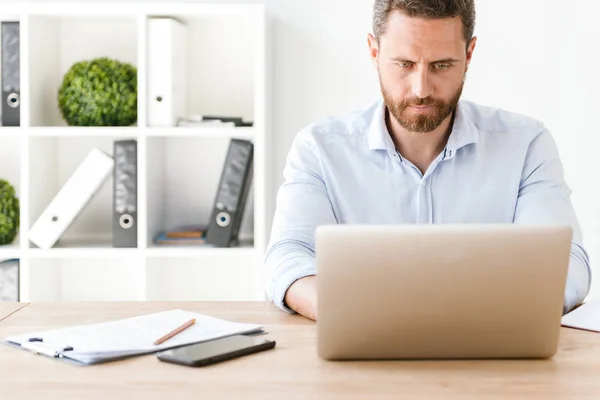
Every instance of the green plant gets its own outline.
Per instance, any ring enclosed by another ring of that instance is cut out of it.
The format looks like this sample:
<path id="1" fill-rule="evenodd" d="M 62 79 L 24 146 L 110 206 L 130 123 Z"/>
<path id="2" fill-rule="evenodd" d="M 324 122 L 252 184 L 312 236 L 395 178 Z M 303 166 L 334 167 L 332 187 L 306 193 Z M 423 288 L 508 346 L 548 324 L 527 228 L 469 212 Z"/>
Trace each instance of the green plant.
<path id="1" fill-rule="evenodd" d="M 95 59 L 81 61 L 72 65 L 65 75 L 58 92 L 58 102 L 61 115 L 68 124 L 74 126 L 129 126 L 137 121 L 137 68 L 130 64 L 105 57 Z"/>
<path id="2" fill-rule="evenodd" d="M 8 181 L 0 179 L 0 245 L 8 244 L 13 242 L 17 234 L 20 223 L 20 203 L 14 188 Z"/>

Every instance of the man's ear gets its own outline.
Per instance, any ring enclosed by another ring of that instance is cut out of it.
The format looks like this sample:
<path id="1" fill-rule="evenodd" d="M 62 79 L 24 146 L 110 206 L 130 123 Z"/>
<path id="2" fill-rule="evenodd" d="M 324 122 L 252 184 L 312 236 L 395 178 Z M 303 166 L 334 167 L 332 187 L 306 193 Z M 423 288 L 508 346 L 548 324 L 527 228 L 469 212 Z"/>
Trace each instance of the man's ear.
<path id="1" fill-rule="evenodd" d="M 377 69 L 377 61 L 379 53 L 379 45 L 376 38 L 371 34 L 369 32 L 368 37 L 369 55 L 376 69 Z"/>
<path id="2" fill-rule="evenodd" d="M 467 48 L 466 61 L 466 68 L 468 71 L 468 68 L 472 59 L 477 40 L 477 37 L 473 37 L 470 42 Z"/>

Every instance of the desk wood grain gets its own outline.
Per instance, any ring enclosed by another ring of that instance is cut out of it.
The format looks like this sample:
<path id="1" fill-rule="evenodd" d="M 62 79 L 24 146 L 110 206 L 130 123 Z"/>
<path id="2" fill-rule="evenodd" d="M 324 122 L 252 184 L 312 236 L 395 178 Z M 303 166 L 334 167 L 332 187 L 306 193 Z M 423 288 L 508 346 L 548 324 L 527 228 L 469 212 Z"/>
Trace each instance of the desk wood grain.
<path id="1" fill-rule="evenodd" d="M 408 361 L 331 362 L 320 360 L 316 353 L 316 328 L 314 323 L 299 316 L 284 314 L 269 303 L 175 303 L 130 302 L 120 303 L 32 303 L 0 322 L 0 337 L 40 329 L 50 329 L 69 325 L 99 322 L 177 308 L 190 310 L 236 321 L 262 323 L 269 332 L 267 336 L 278 341 L 274 350 L 203 368 L 194 369 L 160 362 L 152 355 L 94 366 L 75 366 L 5 346 L 0 346 L 0 391 L 2 399 L 107 399 L 114 400 L 138 398 L 145 399 L 322 399 L 436 398 L 451 399 L 556 399 L 597 398 L 600 394 L 600 334 L 562 328 L 558 354 L 551 360 Z"/>

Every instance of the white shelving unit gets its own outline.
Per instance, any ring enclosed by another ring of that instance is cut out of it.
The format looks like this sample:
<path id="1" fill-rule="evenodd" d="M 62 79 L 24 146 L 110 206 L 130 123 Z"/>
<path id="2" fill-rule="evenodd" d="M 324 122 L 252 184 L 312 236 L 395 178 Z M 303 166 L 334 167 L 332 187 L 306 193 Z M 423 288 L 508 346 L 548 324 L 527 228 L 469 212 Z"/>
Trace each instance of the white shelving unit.
<path id="1" fill-rule="evenodd" d="M 1 20 L 20 20 L 21 62 L 21 127 L 0 127 L 0 177 L 9 180 L 15 187 L 21 203 L 21 229 L 14 243 L 0 247 L 0 258 L 20 258 L 20 297 L 21 301 L 113 300 L 264 300 L 262 284 L 262 259 L 267 242 L 266 207 L 268 127 L 266 109 L 266 86 L 267 29 L 264 5 L 159 2 L 111 3 L 92 2 L 70 3 L 40 2 L 11 5 L 9 15 L 0 15 Z M 138 248 L 113 248 L 112 243 L 112 174 L 57 243 L 51 250 L 38 248 L 26 238 L 28 230 L 91 148 L 99 148 L 111 154 L 116 139 L 136 139 L 138 144 Z M 58 88 L 66 71 L 74 62 L 105 56 L 132 63 L 138 71 L 138 119 L 132 127 L 71 127 L 61 119 L 58 107 Z M 153 44 L 148 41 L 147 20 L 154 16 L 170 16 L 184 22 L 186 35 L 186 89 L 187 113 L 241 116 L 254 123 L 252 127 L 228 128 L 148 127 L 148 50 Z M 230 138 L 244 138 L 254 142 L 254 168 L 252 185 L 241 228 L 242 246 L 227 248 L 154 245 L 152 240 L 159 232 L 183 225 L 208 223 Z"/>

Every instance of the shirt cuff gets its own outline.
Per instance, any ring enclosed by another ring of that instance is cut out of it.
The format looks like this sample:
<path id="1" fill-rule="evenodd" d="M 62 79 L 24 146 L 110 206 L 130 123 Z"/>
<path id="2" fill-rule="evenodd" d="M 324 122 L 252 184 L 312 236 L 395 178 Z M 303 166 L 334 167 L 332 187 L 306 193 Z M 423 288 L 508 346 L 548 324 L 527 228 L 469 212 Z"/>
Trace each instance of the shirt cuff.
<path id="1" fill-rule="evenodd" d="M 272 302 L 283 311 L 290 314 L 294 314 L 296 312 L 287 306 L 284 301 L 286 293 L 290 286 L 296 281 L 307 276 L 316 275 L 316 271 L 312 268 L 307 268 L 299 271 L 293 268 L 288 270 L 277 278 L 274 288 Z"/>
<path id="2" fill-rule="evenodd" d="M 581 253 L 572 252 L 569 264 L 566 282 L 565 294 L 564 298 L 563 315 L 571 311 L 577 306 L 583 303 L 589 292 L 591 280 L 591 275 L 589 267 L 585 257 L 582 257 Z"/>

